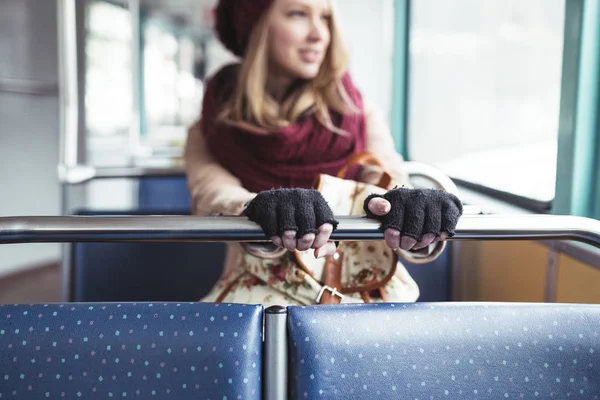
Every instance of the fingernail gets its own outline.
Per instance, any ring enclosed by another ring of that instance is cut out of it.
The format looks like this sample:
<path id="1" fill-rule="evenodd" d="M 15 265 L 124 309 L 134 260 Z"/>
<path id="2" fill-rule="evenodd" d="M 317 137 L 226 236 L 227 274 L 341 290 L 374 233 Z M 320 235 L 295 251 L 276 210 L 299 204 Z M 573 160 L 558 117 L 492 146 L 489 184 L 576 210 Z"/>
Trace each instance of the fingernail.
<path id="1" fill-rule="evenodd" d="M 401 239 L 400 246 L 401 249 L 406 250 L 410 250 L 417 242 L 415 239 L 407 236 L 403 236 Z"/>
<path id="2" fill-rule="evenodd" d="M 378 207 L 379 212 L 382 213 L 388 213 L 390 211 L 390 207 L 389 203 L 383 203 L 385 204 L 380 204 Z"/>
<path id="3" fill-rule="evenodd" d="M 323 257 L 324 255 L 325 257 L 325 250 L 322 248 L 320 248 L 316 250 L 316 258 L 318 259 Z"/>

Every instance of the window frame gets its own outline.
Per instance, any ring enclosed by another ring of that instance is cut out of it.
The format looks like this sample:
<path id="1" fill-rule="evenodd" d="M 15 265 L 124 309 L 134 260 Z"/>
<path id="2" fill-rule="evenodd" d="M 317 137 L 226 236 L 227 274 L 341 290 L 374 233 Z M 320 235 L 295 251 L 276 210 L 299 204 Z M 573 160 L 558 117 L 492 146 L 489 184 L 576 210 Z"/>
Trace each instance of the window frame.
<path id="1" fill-rule="evenodd" d="M 559 130 L 559 143 L 556 194 L 553 211 L 557 214 L 566 214 L 600 219 L 600 174 L 598 173 L 600 152 L 598 148 L 600 144 L 600 66 L 600 4 L 594 0 L 569 0 L 566 5 L 565 20 L 565 42 Z"/>

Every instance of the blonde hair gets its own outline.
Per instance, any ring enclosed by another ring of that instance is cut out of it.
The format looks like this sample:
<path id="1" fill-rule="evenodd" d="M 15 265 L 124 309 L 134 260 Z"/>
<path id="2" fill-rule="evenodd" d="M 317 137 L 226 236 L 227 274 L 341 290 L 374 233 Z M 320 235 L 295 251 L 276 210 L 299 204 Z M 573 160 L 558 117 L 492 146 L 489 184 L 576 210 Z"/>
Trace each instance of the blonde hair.
<path id="1" fill-rule="evenodd" d="M 250 36 L 246 56 L 242 59 L 234 91 L 223 107 L 219 117 L 224 123 L 247 130 L 262 133 L 283 128 L 293 124 L 307 111 L 311 111 L 322 125 L 337 133 L 344 134 L 344 132 L 333 125 L 329 111 L 333 110 L 342 113 L 357 113 L 358 109 L 346 91 L 342 82 L 342 78 L 348 67 L 348 54 L 337 23 L 332 5 L 330 28 L 331 40 L 325 55 L 323 63 L 316 77 L 311 80 L 301 82 L 283 102 L 279 104 L 266 90 L 268 71 L 268 18 L 271 12 L 265 12 L 254 28 Z"/>

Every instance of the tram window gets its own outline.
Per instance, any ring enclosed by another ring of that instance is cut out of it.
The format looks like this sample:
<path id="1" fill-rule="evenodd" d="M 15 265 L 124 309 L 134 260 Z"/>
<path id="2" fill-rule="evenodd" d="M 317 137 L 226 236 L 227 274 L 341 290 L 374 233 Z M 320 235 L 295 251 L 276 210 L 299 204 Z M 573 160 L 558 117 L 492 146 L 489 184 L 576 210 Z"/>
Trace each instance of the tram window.
<path id="1" fill-rule="evenodd" d="M 182 127 L 190 125 L 197 117 L 200 108 L 203 90 L 202 82 L 194 76 L 197 54 L 196 44 L 193 38 L 176 34 L 148 21 L 144 30 L 144 99 L 145 104 L 144 115 L 146 121 L 148 134 L 169 137 L 169 127 L 175 126 Z"/>
<path id="2" fill-rule="evenodd" d="M 179 105 L 179 101 L 176 90 L 176 86 L 179 69 L 177 58 L 179 47 L 179 43 L 175 35 L 149 23 L 144 32 L 144 74 L 145 108 L 148 125 L 176 124 Z"/>
<path id="3" fill-rule="evenodd" d="M 86 124 L 90 136 L 105 136 L 122 135 L 130 128 L 132 103 L 132 80 L 131 61 L 132 31 L 130 14 L 126 8 L 106 2 L 90 1 L 87 8 L 86 19 L 86 84 L 85 104 L 86 112 Z"/>
<path id="4" fill-rule="evenodd" d="M 554 197 L 555 188 L 565 0 L 418 0 L 411 3 L 410 50 L 408 108 L 408 151 L 410 159 L 434 165 L 454 178 L 541 202 L 550 202 Z"/>

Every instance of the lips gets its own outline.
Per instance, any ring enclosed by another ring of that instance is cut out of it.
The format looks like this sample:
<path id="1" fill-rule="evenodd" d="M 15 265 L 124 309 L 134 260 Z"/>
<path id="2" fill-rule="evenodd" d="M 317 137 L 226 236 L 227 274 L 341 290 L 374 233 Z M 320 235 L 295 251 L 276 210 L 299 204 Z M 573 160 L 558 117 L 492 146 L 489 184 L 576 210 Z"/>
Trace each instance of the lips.
<path id="1" fill-rule="evenodd" d="M 322 52 L 318 50 L 308 49 L 304 49 L 306 50 L 300 50 L 300 57 L 303 62 L 308 63 L 315 63 L 320 61 L 322 57 Z"/>

